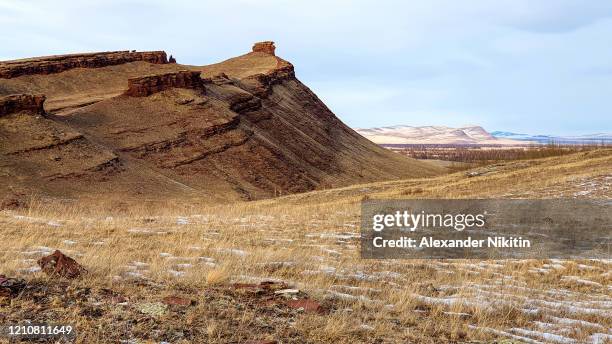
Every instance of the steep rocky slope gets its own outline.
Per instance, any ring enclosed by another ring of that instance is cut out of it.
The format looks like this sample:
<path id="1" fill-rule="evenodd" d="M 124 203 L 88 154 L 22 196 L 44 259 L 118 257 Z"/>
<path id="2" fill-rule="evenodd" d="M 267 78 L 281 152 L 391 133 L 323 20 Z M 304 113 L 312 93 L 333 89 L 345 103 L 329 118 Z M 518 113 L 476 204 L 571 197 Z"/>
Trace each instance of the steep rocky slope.
<path id="1" fill-rule="evenodd" d="M 383 149 L 363 138 L 345 125 L 305 86 L 297 79 L 291 64 L 275 56 L 273 42 L 264 42 L 254 46 L 253 52 L 213 65 L 202 67 L 144 61 L 128 62 L 118 65 L 70 68 L 54 74 L 33 74 L 0 80 L 0 94 L 17 91 L 47 94 L 50 115 L 41 118 L 47 123 L 69 128 L 71 135 L 101 150 L 99 154 L 85 154 L 94 157 L 96 162 L 80 164 L 70 176 L 79 191 L 97 185 L 90 182 L 81 184 L 78 171 L 95 169 L 99 165 L 109 165 L 109 160 L 118 167 L 114 175 L 103 177 L 109 185 L 119 185 L 110 192 L 139 193 L 147 197 L 162 192 L 205 196 L 213 200 L 246 200 L 373 181 L 436 175 L 443 172 L 440 168 L 402 157 Z M 17 137 L 2 137 L 4 146 L 15 149 Z M 25 164 L 19 158 L 6 163 L 11 168 Z M 27 180 L 32 174 L 22 170 L 16 174 Z M 53 184 L 45 173 L 48 183 L 44 183 L 47 192 Z M 13 125 L 14 120 L 5 121 L 5 126 Z M 98 187 L 96 193 L 106 192 Z M 38 187 L 29 185 L 35 192 Z"/>

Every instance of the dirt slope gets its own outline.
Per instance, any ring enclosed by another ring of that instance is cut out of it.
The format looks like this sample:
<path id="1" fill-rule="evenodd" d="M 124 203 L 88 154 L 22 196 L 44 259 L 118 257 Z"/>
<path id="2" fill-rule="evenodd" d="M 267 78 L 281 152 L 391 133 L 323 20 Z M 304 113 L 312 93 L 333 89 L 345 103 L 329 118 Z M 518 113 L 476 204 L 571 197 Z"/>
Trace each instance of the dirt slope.
<path id="1" fill-rule="evenodd" d="M 402 157 L 381 148 L 360 136 L 341 122 L 311 91 L 296 78 L 291 64 L 275 56 L 273 50 L 252 52 L 217 64 L 202 67 L 140 61 L 90 68 L 68 68 L 58 73 L 24 75 L 0 80 L 0 95 L 19 92 L 45 94 L 47 98 L 46 109 L 49 114 L 41 118 L 47 125 L 66 127 L 72 135 L 101 151 L 90 154 L 75 150 L 74 171 L 69 163 L 64 164 L 63 179 L 70 178 L 70 195 L 94 191 L 153 197 L 161 192 L 165 195 L 199 194 L 212 200 L 248 200 L 367 182 L 412 177 L 424 177 L 442 173 L 443 169 Z M 91 169 L 110 160 L 119 167 L 113 176 L 94 176 L 85 182 L 78 171 Z M 49 173 L 39 177 L 26 188 L 32 192 L 42 191 L 61 196 L 67 192 L 56 190 Z M 34 174 L 20 168 L 28 164 L 14 158 L 5 163 L 13 171 L 11 181 L 19 176 L 27 182 Z M 16 133 L 31 125 L 19 122 L 9 116 L 2 121 Z M 57 164 L 52 160 L 41 159 L 38 169 L 53 171 Z M 17 137 L 2 137 L 6 150 L 15 150 Z M 93 157 L 94 162 L 77 163 L 81 156 Z M 95 184 L 103 178 L 109 187 L 101 189 Z M 57 149 L 51 146 L 47 155 Z M 202 78 L 192 79 L 199 72 Z M 36 130 L 47 134 L 49 129 Z"/>

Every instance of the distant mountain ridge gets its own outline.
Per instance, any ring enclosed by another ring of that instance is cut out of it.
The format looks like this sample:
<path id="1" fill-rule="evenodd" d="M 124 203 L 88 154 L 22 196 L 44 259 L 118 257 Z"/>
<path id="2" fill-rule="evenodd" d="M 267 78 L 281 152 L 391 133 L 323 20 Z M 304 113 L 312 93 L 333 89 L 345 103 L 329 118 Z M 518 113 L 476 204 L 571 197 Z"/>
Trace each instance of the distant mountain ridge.
<path id="1" fill-rule="evenodd" d="M 378 144 L 385 145 L 420 144 L 476 145 L 515 145 L 556 143 L 563 144 L 612 144 L 612 133 L 600 133 L 572 136 L 538 135 L 499 131 L 488 132 L 480 126 L 468 126 L 456 128 L 445 126 L 418 126 L 397 125 L 392 126 L 369 128 L 355 128 L 359 134 Z"/>
<path id="2" fill-rule="evenodd" d="M 538 135 L 533 135 L 501 131 L 494 131 L 490 134 L 497 138 L 543 143 L 550 143 L 550 142 L 566 144 L 587 144 L 591 143 L 593 144 L 604 143 L 608 144 L 612 143 L 612 133 L 598 133 L 585 135 L 571 136 Z"/>
<path id="3" fill-rule="evenodd" d="M 445 144 L 468 145 L 478 144 L 485 145 L 502 145 L 525 144 L 523 140 L 516 140 L 502 137 L 498 138 L 493 135 L 480 126 L 470 126 L 455 128 L 444 126 L 417 126 L 397 125 L 393 126 L 372 128 L 359 128 L 355 129 L 358 133 L 372 141 L 379 144 Z"/>

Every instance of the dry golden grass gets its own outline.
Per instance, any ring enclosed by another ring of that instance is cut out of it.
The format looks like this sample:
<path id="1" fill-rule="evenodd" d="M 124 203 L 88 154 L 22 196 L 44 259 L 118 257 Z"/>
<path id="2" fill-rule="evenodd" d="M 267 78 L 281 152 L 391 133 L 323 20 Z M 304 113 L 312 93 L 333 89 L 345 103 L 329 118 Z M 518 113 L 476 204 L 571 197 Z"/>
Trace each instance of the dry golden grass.
<path id="1" fill-rule="evenodd" d="M 164 200 L 158 203 L 134 204 L 124 198 L 125 205 L 117 208 L 114 200 L 84 200 L 79 204 L 33 199 L 29 210 L 0 212 L 0 260 L 3 274 L 23 277 L 48 289 L 49 298 L 37 304 L 31 300 L 15 299 L 0 308 L 0 323 L 37 317 L 56 322 L 69 321 L 77 326 L 79 343 L 102 343 L 126 340 L 145 343 L 159 341 L 213 343 L 243 342 L 250 339 L 275 339 L 282 343 L 455 343 L 509 339 L 519 342 L 590 342 L 609 333 L 612 295 L 611 261 L 533 260 L 472 261 L 464 260 L 366 260 L 359 258 L 359 203 L 362 198 L 523 198 L 587 197 L 608 198 L 612 197 L 612 150 L 608 149 L 554 158 L 507 163 L 430 179 L 419 179 L 354 186 L 254 202 L 215 206 L 202 205 L 196 200 Z M 330 312 L 317 314 L 266 306 L 226 287 L 229 282 L 253 282 L 278 279 L 320 301 Z M 88 275 L 61 288 L 39 272 L 28 272 L 37 257 L 56 247 L 76 259 L 90 271 Z M 181 295 L 199 302 L 188 309 L 168 309 L 159 315 L 143 314 L 141 305 L 156 304 L 167 295 Z M 105 287 L 130 299 L 124 306 L 104 301 L 101 289 Z M 91 294 L 80 295 L 89 287 Z"/>

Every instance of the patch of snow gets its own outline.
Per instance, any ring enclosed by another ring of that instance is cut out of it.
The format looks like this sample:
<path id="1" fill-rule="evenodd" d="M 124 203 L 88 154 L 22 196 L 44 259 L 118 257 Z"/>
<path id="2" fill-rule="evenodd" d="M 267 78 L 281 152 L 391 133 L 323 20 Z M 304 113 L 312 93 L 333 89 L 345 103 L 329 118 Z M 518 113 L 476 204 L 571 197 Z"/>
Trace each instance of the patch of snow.
<path id="1" fill-rule="evenodd" d="M 455 304 L 460 304 L 467 303 L 467 300 L 463 299 L 456 298 L 450 297 L 446 298 L 442 298 L 430 297 L 417 294 L 411 294 L 412 297 L 421 302 L 431 305 L 440 305 L 451 306 Z"/>
<path id="2" fill-rule="evenodd" d="M 473 330 L 479 330 L 485 332 L 491 333 L 496 335 L 504 337 L 508 337 L 519 341 L 531 344 L 545 344 L 541 342 L 530 338 L 517 335 L 513 334 L 503 331 L 485 327 L 479 327 L 472 325 L 468 325 L 468 329 L 469 328 Z"/>
<path id="3" fill-rule="evenodd" d="M 127 276 L 134 278 L 143 278 L 145 277 L 142 272 L 132 271 L 128 271 L 124 273 Z"/>
<path id="4" fill-rule="evenodd" d="M 546 332 L 537 331 L 520 328 L 513 328 L 509 331 L 525 336 L 529 336 L 539 338 L 551 343 L 568 344 L 573 344 L 578 342 L 571 338 L 559 335 Z"/>
<path id="5" fill-rule="evenodd" d="M 183 271 L 179 271 L 170 269 L 170 270 L 167 271 L 172 275 L 176 277 L 181 277 L 185 275 L 186 273 Z"/>
<path id="6" fill-rule="evenodd" d="M 218 248 L 217 251 L 231 254 L 239 256 L 244 257 L 248 255 L 248 252 L 245 251 L 240 249 L 230 248 Z"/>
<path id="7" fill-rule="evenodd" d="M 596 270 L 597 268 L 593 266 L 582 264 L 577 264 L 576 266 L 581 270 Z"/>
<path id="8" fill-rule="evenodd" d="M 336 272 L 336 268 L 329 266 L 321 266 L 319 267 L 319 271 L 320 271 L 327 274 L 334 274 Z"/>
<path id="9" fill-rule="evenodd" d="M 472 315 L 468 313 L 458 312 L 448 312 L 444 311 L 443 314 L 455 316 L 464 317 L 471 317 Z"/>
<path id="10" fill-rule="evenodd" d="M 33 273 L 41 271 L 41 268 L 38 266 L 31 266 L 33 267 L 19 269 L 18 271 L 24 273 Z"/>
<path id="11" fill-rule="evenodd" d="M 333 285 L 329 288 L 331 289 L 335 289 L 353 291 L 357 291 L 373 293 L 379 293 L 383 291 L 380 289 L 371 288 L 367 287 L 347 286 L 343 285 Z"/>
<path id="12" fill-rule="evenodd" d="M 356 233 L 323 233 L 319 234 L 308 234 L 305 236 L 310 237 L 317 237 L 324 239 L 345 239 L 360 238 L 360 234 Z"/>
<path id="13" fill-rule="evenodd" d="M 341 300 L 348 301 L 355 301 L 370 302 L 377 301 L 378 303 L 378 300 L 373 300 L 363 295 L 355 296 L 350 294 L 342 293 L 334 291 L 328 291 L 327 294 L 334 298 L 337 298 Z"/>
<path id="14" fill-rule="evenodd" d="M 145 228 L 130 228 L 132 229 L 128 229 L 127 232 L 132 233 L 139 233 L 148 234 L 153 232 L 149 229 Z"/>
<path id="15" fill-rule="evenodd" d="M 548 269 L 565 269 L 567 268 L 563 265 L 559 264 L 543 264 L 542 267 Z"/>
<path id="16" fill-rule="evenodd" d="M 338 255 L 336 256 L 342 255 L 342 253 L 338 251 L 330 249 L 323 247 L 321 249 L 322 251 L 332 255 Z"/>
<path id="17" fill-rule="evenodd" d="M 560 279 L 563 281 L 570 281 L 585 285 L 600 287 L 604 286 L 603 285 L 597 282 L 592 281 L 580 278 L 576 276 L 564 276 Z"/>
<path id="18" fill-rule="evenodd" d="M 576 326 L 589 327 L 599 329 L 604 329 L 604 326 L 594 323 L 582 320 L 554 317 L 556 316 L 549 316 L 550 320 L 562 325 L 572 326 Z"/>
<path id="19" fill-rule="evenodd" d="M 612 335 L 603 333 L 596 333 L 589 336 L 590 343 L 593 344 L 604 344 L 609 343 L 612 339 Z"/>

